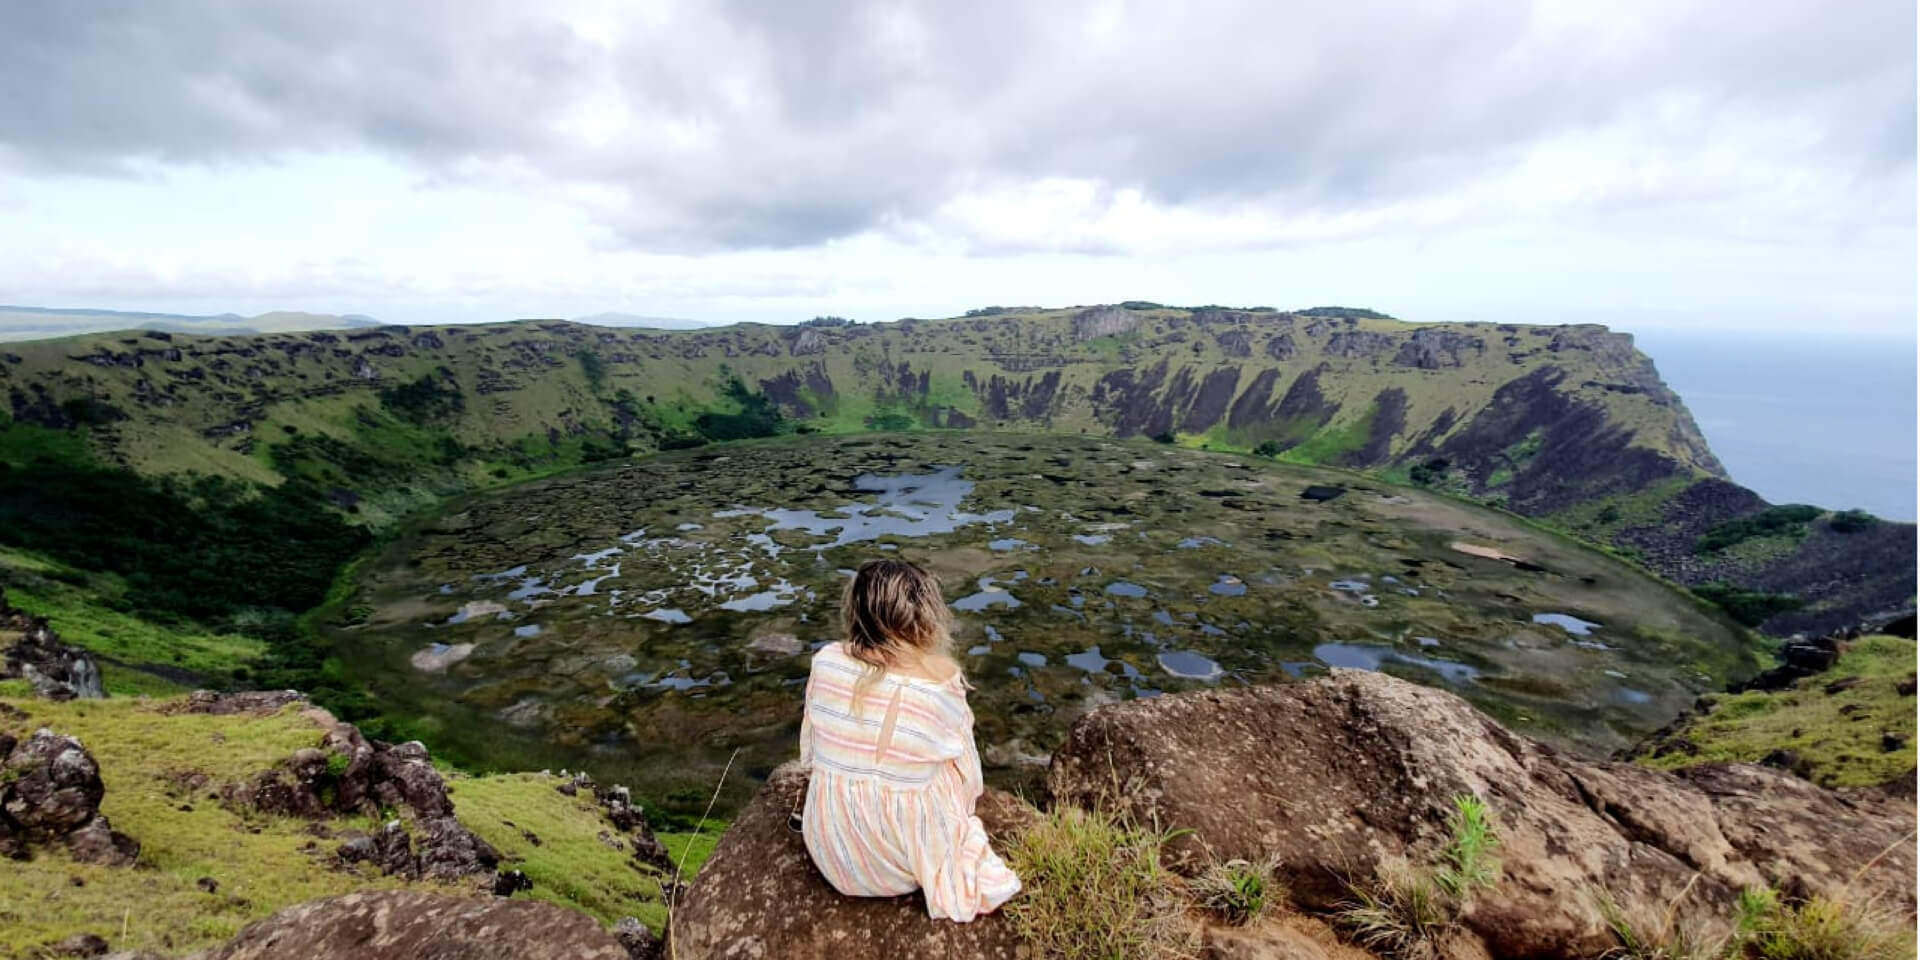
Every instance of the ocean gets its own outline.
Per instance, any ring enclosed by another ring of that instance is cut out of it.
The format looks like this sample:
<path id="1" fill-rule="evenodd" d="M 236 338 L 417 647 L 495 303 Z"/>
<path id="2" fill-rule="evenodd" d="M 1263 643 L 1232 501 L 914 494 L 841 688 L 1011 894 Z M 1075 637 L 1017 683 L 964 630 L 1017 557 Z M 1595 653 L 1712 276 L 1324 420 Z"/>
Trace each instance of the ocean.
<path id="1" fill-rule="evenodd" d="M 1634 331 L 1637 347 L 1652 357 L 1663 379 L 1681 396 L 1732 479 L 1776 503 L 1809 503 L 1831 508 L 1861 508 L 1884 518 L 1911 521 L 1916 518 L 1916 342 L 1911 339 L 1861 336 L 1814 330 L 1795 335 L 1689 331 Z"/>

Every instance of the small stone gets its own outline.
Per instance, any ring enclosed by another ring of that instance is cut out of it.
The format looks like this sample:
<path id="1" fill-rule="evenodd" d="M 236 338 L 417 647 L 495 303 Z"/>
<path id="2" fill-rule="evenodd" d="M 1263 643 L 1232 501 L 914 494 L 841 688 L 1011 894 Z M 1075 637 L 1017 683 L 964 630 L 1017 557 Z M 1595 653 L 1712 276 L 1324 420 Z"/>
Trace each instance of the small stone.
<path id="1" fill-rule="evenodd" d="M 217 892 L 219 886 L 218 881 L 209 876 L 201 876 L 195 882 L 197 887 L 201 890 L 209 894 L 213 894 Z"/>
<path id="2" fill-rule="evenodd" d="M 533 884 L 530 878 L 523 872 L 519 870 L 497 872 L 492 885 L 492 893 L 498 897 L 509 897 L 517 892 L 533 890 Z"/>

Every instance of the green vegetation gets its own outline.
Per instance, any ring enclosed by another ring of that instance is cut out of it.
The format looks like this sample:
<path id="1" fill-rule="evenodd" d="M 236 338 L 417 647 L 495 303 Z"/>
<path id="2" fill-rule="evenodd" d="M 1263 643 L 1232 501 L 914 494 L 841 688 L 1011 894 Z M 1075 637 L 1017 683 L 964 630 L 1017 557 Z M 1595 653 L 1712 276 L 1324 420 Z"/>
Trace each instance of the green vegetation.
<path id="1" fill-rule="evenodd" d="M 117 407 L 103 400 L 90 396 L 82 396 L 65 400 L 60 404 L 60 408 L 67 418 L 82 427 L 104 426 L 125 419 L 125 413 Z"/>
<path id="2" fill-rule="evenodd" d="M 1191 885 L 1201 907 L 1217 914 L 1233 925 L 1246 925 L 1283 906 L 1289 897 L 1286 888 L 1276 877 L 1277 861 L 1271 857 L 1258 862 L 1236 859 L 1214 865 Z"/>
<path id="3" fill-rule="evenodd" d="M 1754 514 L 1714 525 L 1699 539 L 1694 552 L 1703 554 L 1719 551 L 1751 539 L 1779 536 L 1798 536 L 1805 533 L 1807 523 L 1823 514 L 1821 508 L 1808 505 L 1791 504 L 1772 507 Z"/>
<path id="4" fill-rule="evenodd" d="M 1732 915 L 1717 934 L 1681 924 L 1679 908 L 1691 888 L 1671 903 L 1657 926 L 1646 927 L 1630 918 L 1608 891 L 1596 893 L 1597 904 L 1618 945 L 1613 955 L 1625 960 L 1897 960 L 1914 956 L 1915 944 L 1910 922 L 1900 914 L 1877 905 L 1821 895 L 1790 902 L 1768 887 L 1742 890 L 1733 905 Z"/>
<path id="5" fill-rule="evenodd" d="M 1498 844 L 1497 832 L 1483 800 L 1464 793 L 1453 798 L 1454 810 L 1449 818 L 1449 840 L 1441 852 L 1440 865 L 1422 869 L 1404 861 L 1392 861 L 1382 865 L 1373 884 L 1349 886 L 1353 898 L 1334 915 L 1335 923 L 1349 932 L 1360 946 L 1395 957 L 1427 956 L 1436 941 L 1454 927 L 1474 893 L 1497 884 L 1501 871 L 1492 854 Z"/>
<path id="6" fill-rule="evenodd" d="M 1280 457 L 1283 461 L 1309 465 L 1338 464 L 1348 455 L 1363 448 L 1371 435 L 1373 422 L 1378 413 L 1378 406 L 1369 407 L 1361 417 L 1342 425 L 1328 427 L 1317 432 L 1303 442 L 1283 452 Z"/>
<path id="7" fill-rule="evenodd" d="M 111 574 L 89 574 L 23 551 L 0 547 L 0 581 L 12 606 L 51 620 L 64 639 L 91 650 L 102 659 L 104 684 L 111 695 L 163 695 L 183 691 L 181 670 L 195 675 L 194 686 L 219 686 L 248 679 L 252 666 L 266 653 L 263 641 L 242 631 L 203 626 L 190 621 L 166 623 L 144 619 L 114 607 L 125 602 L 125 581 Z"/>
<path id="8" fill-rule="evenodd" d="M 1123 333 L 1096 337 L 1086 341 L 1082 346 L 1106 363 L 1117 363 L 1123 360 L 1126 353 L 1139 339 L 1139 334 L 1136 330 Z"/>
<path id="9" fill-rule="evenodd" d="M 294 483 L 266 489 L 220 477 L 145 478 L 124 470 L 79 468 L 44 463 L 0 473 L 0 544 L 32 550 L 74 567 L 124 576 L 128 609 L 173 618 L 225 617 L 247 607 L 305 610 L 323 599 L 335 569 L 366 543 L 366 534 L 346 525 L 309 490 Z"/>
<path id="10" fill-rule="evenodd" d="M 126 698 L 103 701 L 14 701 L 31 716 L 16 727 L 45 726 L 80 738 L 97 760 L 107 789 L 101 807 L 116 828 L 142 841 L 139 866 L 133 870 L 76 864 L 62 850 L 41 848 L 30 861 L 9 864 L 0 876 L 0 912 L 0 954 L 14 956 L 81 931 L 106 934 L 117 949 L 189 950 L 231 937 L 242 926 L 288 904 L 354 890 L 399 885 L 385 878 L 331 869 L 302 851 L 313 839 L 301 821 L 277 818 L 243 819 L 184 786 L 191 773 L 204 773 L 214 782 L 238 780 L 318 741 L 315 725 L 292 710 L 267 718 L 162 712 L 155 706 Z M 200 877 L 211 877 L 220 885 L 216 895 L 195 885 Z"/>
<path id="11" fill-rule="evenodd" d="M 1014 840 L 1008 863 L 1022 879 L 1026 889 L 1004 907 L 1021 935 L 1041 957 L 1062 960 L 1160 960 L 1187 955 L 1183 947 L 1186 930 L 1180 880 L 1160 862 L 1160 848 L 1168 837 L 1122 822 L 1111 816 L 1063 806 L 1052 811 Z"/>
<path id="12" fill-rule="evenodd" d="M 590 792 L 571 798 L 556 792 L 557 778 L 537 773 L 514 773 L 475 777 L 453 777 L 458 819 L 502 854 L 503 866 L 524 871 L 534 885 L 528 896 L 585 912 L 610 925 L 624 916 L 635 916 L 656 932 L 665 928 L 666 909 L 661 886 L 672 879 L 608 846 L 598 836 L 609 828 Z M 677 862 L 682 852 L 688 850 L 686 880 L 706 861 L 726 824 L 711 822 L 698 838 L 689 833 L 659 835 Z"/>
<path id="13" fill-rule="evenodd" d="M 1710 582 L 1692 587 L 1692 592 L 1722 609 L 1737 622 L 1748 627 L 1757 627 L 1773 616 L 1799 609 L 1805 604 L 1798 597 L 1750 590 L 1722 582 Z"/>
<path id="14" fill-rule="evenodd" d="M 595 350 L 583 349 L 576 352 L 575 356 L 580 366 L 583 377 L 592 392 L 601 393 L 607 385 L 608 375 L 606 363 Z"/>
<path id="15" fill-rule="evenodd" d="M 43 725 L 80 738 L 97 759 L 107 789 L 101 808 L 117 828 L 143 843 L 135 870 L 75 864 L 62 849 L 39 848 L 32 859 L 0 869 L 0 955 L 15 956 L 83 931 L 108 935 L 116 949 L 190 950 L 227 939 L 245 925 L 292 903 L 359 890 L 407 885 L 366 868 L 338 868 L 304 849 L 315 840 L 302 819 L 237 815 L 205 797 L 222 783 L 240 780 L 318 742 L 319 728 L 294 707 L 268 717 L 173 713 L 166 704 L 124 699 L 59 703 L 27 698 L 24 681 L 0 682 L 0 695 L 30 714 L 12 732 Z M 666 916 L 655 873 L 597 839 L 607 826 L 589 798 L 569 798 L 555 791 L 556 778 L 534 774 L 454 778 L 457 817 L 536 883 L 528 895 L 585 911 L 608 924 L 630 914 L 661 930 Z M 660 837 L 676 860 L 688 848 L 688 878 L 705 860 L 723 823 L 699 836 L 664 834 Z M 475 895 L 471 887 L 421 883 L 425 887 L 456 895 Z M 348 819 L 330 826 L 370 830 L 378 824 Z M 218 882 L 212 894 L 196 884 L 204 876 Z M 541 839 L 536 847 L 522 829 Z"/>
<path id="16" fill-rule="evenodd" d="M 1829 521 L 1829 527 L 1836 532 L 1846 534 L 1860 532 L 1876 526 L 1880 521 L 1872 514 L 1860 509 L 1849 509 L 1835 514 Z"/>
<path id="17" fill-rule="evenodd" d="M 1786 690 L 1708 695 L 1706 710 L 1689 718 L 1679 731 L 1653 746 L 1659 753 L 1635 757 L 1642 764 L 1666 769 L 1715 762 L 1757 762 L 1779 749 L 1798 756 L 1809 779 L 1829 787 L 1867 786 L 1885 783 L 1914 769 L 1916 725 L 1912 685 L 1915 674 L 1915 645 L 1911 640 L 1877 635 L 1850 642 L 1832 670 L 1805 679 Z"/>
<path id="18" fill-rule="evenodd" d="M 1486 482 L 1488 487 L 1499 487 L 1509 485 L 1517 473 L 1525 468 L 1537 454 L 1545 438 L 1545 428 L 1536 428 L 1520 440 L 1502 450 L 1500 465 L 1491 472 Z M 1444 466 L 1440 471 L 1443 477 L 1446 471 Z"/>
<path id="19" fill-rule="evenodd" d="M 54 429 L 37 425 L 14 422 L 0 411 L 0 464 L 10 468 L 19 468 L 43 462 L 76 465 L 90 465 L 95 459 L 87 445 L 85 433 Z"/>
<path id="20" fill-rule="evenodd" d="M 409 383 L 381 389 L 377 394 L 381 408 L 418 427 L 454 419 L 465 409 L 464 396 L 457 383 L 443 384 L 440 378 L 430 375 L 424 375 Z"/>
<path id="21" fill-rule="evenodd" d="M 777 408 L 764 393 L 749 391 L 739 378 L 723 370 L 726 379 L 723 391 L 724 396 L 739 408 L 736 412 L 707 412 L 699 414 L 694 421 L 695 427 L 702 437 L 710 441 L 728 441 L 773 436 L 782 432 L 782 418 Z"/>

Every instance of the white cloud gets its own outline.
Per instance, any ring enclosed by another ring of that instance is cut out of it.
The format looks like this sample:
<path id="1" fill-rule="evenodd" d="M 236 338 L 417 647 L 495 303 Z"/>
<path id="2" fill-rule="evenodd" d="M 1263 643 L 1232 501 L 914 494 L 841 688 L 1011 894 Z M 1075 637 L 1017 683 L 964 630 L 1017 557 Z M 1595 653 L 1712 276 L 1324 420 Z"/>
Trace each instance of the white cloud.
<path id="1" fill-rule="evenodd" d="M 424 320 L 619 310 L 724 319 L 793 319 L 824 311 L 880 318 L 1002 302 L 1354 300 L 1413 316 L 1533 318 L 1653 308 L 1694 323 L 1777 323 L 1822 310 L 1860 328 L 1911 329 L 1914 300 L 1914 13 L 1910 5 L 1791 2 L 1290 3 L 983 0 L 976 4 L 794 0 L 515 3 L 493 0 L 386 5 L 205 0 L 19 0 L 0 9 L 0 84 L 37 94 L 0 101 L 0 286 L 14 299 L 107 306 L 306 307 Z"/>

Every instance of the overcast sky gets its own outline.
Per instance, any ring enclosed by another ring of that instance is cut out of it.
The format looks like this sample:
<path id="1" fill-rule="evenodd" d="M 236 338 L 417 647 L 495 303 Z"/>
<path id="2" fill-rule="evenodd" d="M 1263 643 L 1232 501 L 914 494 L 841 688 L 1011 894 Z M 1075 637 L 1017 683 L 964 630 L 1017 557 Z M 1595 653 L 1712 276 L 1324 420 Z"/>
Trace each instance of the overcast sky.
<path id="1" fill-rule="evenodd" d="M 5 0 L 0 10 L 0 303 L 202 312 L 288 309 L 364 313 L 400 323 L 619 312 L 719 321 L 944 316 L 987 304 L 1077 304 L 1140 298 L 1180 304 L 1367 305 L 1414 320 L 1597 321 L 1628 327 L 1793 328 L 1912 335 L 1915 319 L 1915 8 L 1911 0 L 1605 0 L 1564 3 L 1287 0 L 864 2 L 753 0 L 637 3 L 582 0 Z"/>

